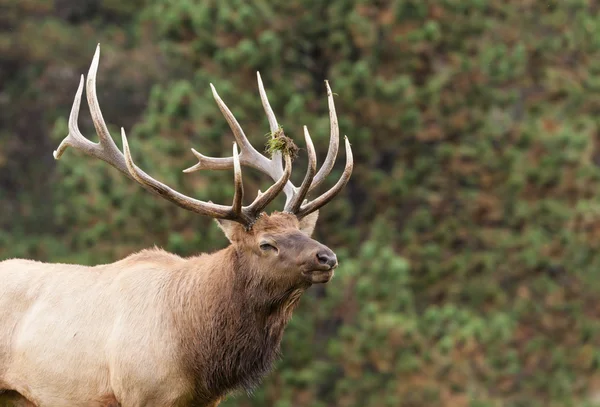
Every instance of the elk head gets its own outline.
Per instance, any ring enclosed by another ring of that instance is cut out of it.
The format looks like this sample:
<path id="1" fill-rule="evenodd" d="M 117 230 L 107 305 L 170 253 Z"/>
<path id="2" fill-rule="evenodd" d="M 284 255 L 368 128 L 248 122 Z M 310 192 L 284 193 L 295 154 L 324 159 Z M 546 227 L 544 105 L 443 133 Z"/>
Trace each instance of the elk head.
<path id="1" fill-rule="evenodd" d="M 329 248 L 310 238 L 319 213 L 315 212 L 299 220 L 292 214 L 283 212 L 276 212 L 270 215 L 263 214 L 254 224 L 252 228 L 247 230 L 237 222 L 222 220 L 218 221 L 219 225 L 238 252 L 243 253 L 241 257 L 249 264 L 249 268 L 258 274 L 258 279 L 268 279 L 275 288 L 285 289 L 291 287 L 328 282 L 333 276 L 334 270 L 337 266 L 337 257 Z"/>
<path id="2" fill-rule="evenodd" d="M 192 149 L 199 163 L 183 171 L 187 173 L 203 169 L 222 170 L 233 168 L 235 190 L 232 204 L 228 206 L 202 201 L 182 194 L 150 176 L 138 167 L 133 161 L 125 131 L 121 128 L 123 153 L 115 144 L 104 121 L 96 95 L 96 77 L 99 61 L 100 50 L 98 46 L 89 70 L 87 79 L 86 94 L 93 122 L 99 138 L 99 143 L 92 143 L 81 134 L 77 123 L 84 83 L 83 74 L 76 94 L 69 119 L 69 133 L 54 153 L 55 159 L 59 159 L 68 145 L 110 164 L 151 192 L 162 197 L 187 210 L 215 218 L 230 241 L 238 251 L 245 253 L 244 260 L 262 265 L 263 272 L 292 284 L 329 282 L 337 263 L 336 256 L 330 249 L 310 238 L 315 226 L 319 209 L 336 196 L 349 180 L 353 167 L 352 151 L 347 138 L 345 138 L 346 164 L 342 176 L 332 188 L 311 201 L 306 200 L 307 195 L 322 183 L 333 168 L 339 147 L 339 130 L 332 92 L 326 81 L 331 126 L 329 149 L 323 165 L 317 173 L 316 155 L 312 141 L 305 125 L 304 132 L 309 165 L 302 183 L 298 188 L 290 181 L 292 167 L 290 155 L 277 151 L 269 158 L 260 153 L 250 144 L 239 123 L 211 85 L 213 96 L 236 138 L 231 157 L 219 158 L 207 157 Z M 251 167 L 267 174 L 275 183 L 264 192 L 259 191 L 253 202 L 247 206 L 243 206 L 244 193 L 241 166 Z M 257 71 L 257 77 L 260 96 L 273 135 L 281 131 L 269 102 L 260 76 Z M 262 211 L 283 191 L 286 196 L 284 211 L 266 215 Z M 238 154 L 238 144 L 241 150 Z"/>

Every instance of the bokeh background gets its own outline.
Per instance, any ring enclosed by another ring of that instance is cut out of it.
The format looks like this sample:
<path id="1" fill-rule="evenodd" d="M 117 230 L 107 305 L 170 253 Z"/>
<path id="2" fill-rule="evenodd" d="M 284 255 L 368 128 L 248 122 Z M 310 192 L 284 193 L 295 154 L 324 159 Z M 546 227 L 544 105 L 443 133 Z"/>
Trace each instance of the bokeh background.
<path id="1" fill-rule="evenodd" d="M 329 123 L 324 79 L 331 81 L 342 131 L 352 142 L 356 162 L 353 176 L 345 191 L 322 211 L 315 237 L 337 251 L 342 265 L 329 285 L 310 288 L 283 339 L 283 358 L 251 398 L 242 393 L 228 400 L 224 406 L 342 406 L 346 407 L 405 406 L 592 406 L 600 397 L 600 253 L 600 2 L 596 0 L 257 0 L 0 0 L 0 259 L 24 257 L 47 261 L 93 264 L 113 261 L 154 244 L 184 256 L 225 247 L 226 241 L 213 222 L 155 198 L 103 162 L 88 159 L 70 148 L 59 162 L 51 154 L 67 132 L 67 118 L 81 73 L 86 73 L 97 43 L 103 44 L 98 82 L 100 104 L 114 137 L 125 127 L 137 163 L 157 178 L 192 196 L 227 204 L 233 195 L 232 172 L 181 173 L 196 162 L 190 147 L 212 156 L 229 155 L 233 137 L 212 98 L 208 84 L 212 81 L 259 151 L 264 145 L 268 126 L 256 88 L 255 71 L 260 70 L 276 113 L 287 134 L 303 146 L 302 125 L 309 125 L 321 163 L 328 147 Z M 245 169 L 246 188 L 249 192 L 269 184 L 268 179 Z M 96 139 L 85 102 L 79 122 L 85 136 Z M 334 184 L 344 165 L 342 151 L 326 188 Z M 302 153 L 292 179 L 301 181 L 307 161 Z"/>

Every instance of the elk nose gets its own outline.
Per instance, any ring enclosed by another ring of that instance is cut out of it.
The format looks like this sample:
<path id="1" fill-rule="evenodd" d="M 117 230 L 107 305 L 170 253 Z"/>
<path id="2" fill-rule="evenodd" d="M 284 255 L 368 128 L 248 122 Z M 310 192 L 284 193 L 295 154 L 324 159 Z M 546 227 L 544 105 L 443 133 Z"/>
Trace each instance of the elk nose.
<path id="1" fill-rule="evenodd" d="M 328 266 L 331 268 L 333 268 L 337 266 L 337 259 L 336 255 L 332 251 L 327 249 L 328 250 L 320 250 L 317 254 L 316 256 L 319 263 L 319 264 Z"/>

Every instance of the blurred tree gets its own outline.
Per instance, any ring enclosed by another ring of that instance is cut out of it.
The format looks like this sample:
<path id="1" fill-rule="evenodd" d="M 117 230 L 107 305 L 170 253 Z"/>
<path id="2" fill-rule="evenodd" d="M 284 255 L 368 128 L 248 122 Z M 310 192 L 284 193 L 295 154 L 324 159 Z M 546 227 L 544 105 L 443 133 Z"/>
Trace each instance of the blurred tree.
<path id="1" fill-rule="evenodd" d="M 324 80 L 328 79 L 335 93 L 342 134 L 348 134 L 355 152 L 356 170 L 343 195 L 322 211 L 317 235 L 338 253 L 342 263 L 335 280 L 326 287 L 315 287 L 304 301 L 284 339 L 284 360 L 252 397 L 233 397 L 226 406 L 580 406 L 600 386 L 599 363 L 600 298 L 598 285 L 600 226 L 600 137 L 597 129 L 600 106 L 600 3 L 592 0 L 464 0 L 206 1 L 192 0 L 82 1 L 0 0 L 0 245 L 0 256 L 94 263 L 114 260 L 154 243 L 183 255 L 221 247 L 226 243 L 210 220 L 196 217 L 153 198 L 108 167 L 69 150 L 58 166 L 49 155 L 66 133 L 66 120 L 80 73 L 84 73 L 98 41 L 103 44 L 98 86 L 101 106 L 114 134 L 120 125 L 128 131 L 136 160 L 157 178 L 204 199 L 227 202 L 232 194 L 229 172 L 181 174 L 180 170 L 195 163 L 190 147 L 215 156 L 228 154 L 232 137 L 209 92 L 212 81 L 255 145 L 264 144 L 268 127 L 257 92 L 255 71 L 260 71 L 276 113 L 288 136 L 301 140 L 301 125 L 309 125 L 321 162 L 327 148 L 329 129 Z M 268 181 L 251 170 L 245 171 L 248 191 L 263 187 Z M 80 120 L 85 134 L 95 137 L 84 108 Z M 296 163 L 295 180 L 302 176 L 306 159 L 302 153 Z M 334 174 L 344 167 L 341 156 Z"/>

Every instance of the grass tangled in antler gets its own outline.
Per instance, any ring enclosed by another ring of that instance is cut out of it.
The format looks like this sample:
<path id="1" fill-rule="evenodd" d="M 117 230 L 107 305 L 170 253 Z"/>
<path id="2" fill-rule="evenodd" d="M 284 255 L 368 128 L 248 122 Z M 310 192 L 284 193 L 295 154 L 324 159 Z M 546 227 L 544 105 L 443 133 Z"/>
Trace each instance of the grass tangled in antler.
<path id="1" fill-rule="evenodd" d="M 292 160 L 296 158 L 299 151 L 299 147 L 294 143 L 292 139 L 286 136 L 285 135 L 282 127 L 280 126 L 275 132 L 271 132 L 266 135 L 268 139 L 265 146 L 265 151 L 272 157 L 275 152 L 279 151 L 285 154 L 289 155 Z"/>

